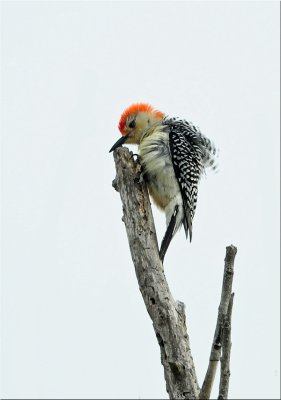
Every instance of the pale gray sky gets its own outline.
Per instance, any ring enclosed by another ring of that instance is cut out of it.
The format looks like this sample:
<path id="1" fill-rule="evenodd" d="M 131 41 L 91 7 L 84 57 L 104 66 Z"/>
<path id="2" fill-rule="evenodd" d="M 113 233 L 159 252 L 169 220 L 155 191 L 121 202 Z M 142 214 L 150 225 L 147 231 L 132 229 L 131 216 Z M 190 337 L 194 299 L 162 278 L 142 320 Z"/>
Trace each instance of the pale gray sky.
<path id="1" fill-rule="evenodd" d="M 185 302 L 192 352 L 201 385 L 206 370 L 220 296 L 225 247 L 231 243 L 238 247 L 235 270 L 230 398 L 279 398 L 279 311 L 279 2 L 1 2 L 2 22 L 2 205 L 2 398 L 167 398 L 158 344 L 139 291 L 128 247 L 119 195 L 110 187 L 115 174 L 113 156 L 107 152 L 120 135 L 117 126 L 123 108 L 137 101 L 149 102 L 162 111 L 191 121 L 220 146 L 220 169 L 218 174 L 210 174 L 201 181 L 192 245 L 187 242 L 183 230 L 174 239 L 166 256 L 165 271 L 174 298 Z M 165 231 L 165 217 L 153 208 L 159 241 Z"/>

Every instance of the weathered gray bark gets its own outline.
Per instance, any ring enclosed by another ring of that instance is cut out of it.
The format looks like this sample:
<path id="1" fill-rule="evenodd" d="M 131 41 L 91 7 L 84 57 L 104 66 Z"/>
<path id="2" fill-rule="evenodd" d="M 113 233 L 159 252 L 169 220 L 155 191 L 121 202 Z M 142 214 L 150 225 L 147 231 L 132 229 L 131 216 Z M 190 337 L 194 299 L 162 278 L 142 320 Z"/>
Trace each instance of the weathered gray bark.
<path id="1" fill-rule="evenodd" d="M 229 302 L 227 314 L 223 322 L 222 331 L 222 347 L 221 368 L 220 383 L 219 390 L 219 394 L 218 399 L 227 399 L 228 397 L 229 382 L 230 374 L 230 356 L 232 343 L 231 342 L 231 322 L 232 312 L 234 293 L 232 293 Z"/>
<path id="2" fill-rule="evenodd" d="M 120 193 L 123 205 L 124 220 L 131 252 L 140 289 L 148 312 L 152 320 L 155 332 L 161 351 L 161 361 L 163 365 L 167 391 L 171 399 L 198 399 L 199 389 L 194 364 L 191 354 L 183 304 L 175 301 L 172 296 L 164 274 L 163 266 L 160 260 L 156 234 L 148 193 L 145 183 L 141 181 L 141 171 L 140 164 L 135 162 L 127 148 L 119 148 L 114 153 L 117 175 L 113 185 Z"/>
<path id="3" fill-rule="evenodd" d="M 171 399 L 198 399 L 200 391 L 192 358 L 186 326 L 186 321 L 183 303 L 174 301 L 165 277 L 162 263 L 160 259 L 156 234 L 149 198 L 146 185 L 142 179 L 140 163 L 134 161 L 132 154 L 128 149 L 121 147 L 114 151 L 114 157 L 116 168 L 116 177 L 113 183 L 114 188 L 119 191 L 123 206 L 123 220 L 125 224 L 132 257 L 139 286 L 147 310 L 152 320 L 155 333 L 161 350 L 161 361 L 163 365 L 167 391 Z M 223 294 L 229 291 L 229 280 L 225 277 L 231 275 L 230 268 L 225 269 L 223 288 L 219 314 L 215 336 L 216 340 L 221 332 L 222 322 L 227 320 L 220 318 L 228 316 L 230 322 L 232 309 L 229 305 L 230 299 Z M 224 372 L 225 382 L 221 381 L 221 389 L 220 394 L 223 396 L 227 395 L 229 373 L 230 337 L 226 328 L 223 343 L 228 343 L 228 349 L 222 362 Z M 226 249 L 232 248 L 236 250 L 233 245 Z M 229 256 L 227 251 L 226 261 Z"/>
<path id="4" fill-rule="evenodd" d="M 231 346 L 230 336 L 231 328 L 230 330 L 232 307 L 233 301 L 232 286 L 234 270 L 234 261 L 237 251 L 236 247 L 231 245 L 226 248 L 226 252 L 224 273 L 221 296 L 215 332 L 211 350 L 207 372 L 200 393 L 199 398 L 203 400 L 205 399 L 209 399 L 214 381 L 218 363 L 220 359 L 222 350 L 223 347 L 223 359 L 221 365 L 220 395 L 227 396 L 228 390 L 228 385 L 230 373 L 229 370 L 230 350 Z"/>

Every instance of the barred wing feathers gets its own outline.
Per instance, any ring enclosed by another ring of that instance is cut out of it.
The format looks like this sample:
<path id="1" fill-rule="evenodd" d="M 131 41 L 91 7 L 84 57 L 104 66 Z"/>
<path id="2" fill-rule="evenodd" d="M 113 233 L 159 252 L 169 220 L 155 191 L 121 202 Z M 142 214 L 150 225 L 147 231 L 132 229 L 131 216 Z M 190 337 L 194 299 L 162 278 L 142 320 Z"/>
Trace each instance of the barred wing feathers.
<path id="1" fill-rule="evenodd" d="M 213 143 L 200 132 L 198 128 L 186 121 L 173 118 L 167 118 L 162 122 L 168 127 L 169 135 L 169 142 L 172 160 L 176 176 L 178 180 L 183 200 L 184 212 L 183 224 L 187 238 L 189 233 L 191 242 L 192 236 L 192 222 L 196 208 L 197 202 L 198 184 L 205 168 L 209 167 L 216 168 L 216 159 L 217 151 Z"/>

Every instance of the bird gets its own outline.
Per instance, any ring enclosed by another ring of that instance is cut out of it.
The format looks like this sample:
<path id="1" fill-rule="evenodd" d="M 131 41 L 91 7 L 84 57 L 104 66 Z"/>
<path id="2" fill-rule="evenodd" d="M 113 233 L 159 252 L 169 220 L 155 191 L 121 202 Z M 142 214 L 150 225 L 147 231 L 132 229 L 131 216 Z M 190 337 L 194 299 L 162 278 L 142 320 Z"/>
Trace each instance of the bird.
<path id="1" fill-rule="evenodd" d="M 159 253 L 160 258 L 163 264 L 165 255 L 172 239 L 181 226 L 184 226 L 186 237 L 192 240 L 193 228 L 192 224 L 197 204 L 198 184 L 207 167 L 217 170 L 217 158 L 218 150 L 213 142 L 202 134 L 200 129 L 187 120 L 176 117 L 172 117 L 156 109 L 151 104 L 139 102 L 131 105 L 125 109 L 121 115 L 118 127 L 122 136 L 111 148 L 110 153 L 124 144 L 137 144 L 139 148 L 139 156 L 143 171 L 143 176 L 148 187 L 149 193 L 155 204 L 159 209 L 165 212 L 166 220 L 166 231 L 162 241 Z"/>

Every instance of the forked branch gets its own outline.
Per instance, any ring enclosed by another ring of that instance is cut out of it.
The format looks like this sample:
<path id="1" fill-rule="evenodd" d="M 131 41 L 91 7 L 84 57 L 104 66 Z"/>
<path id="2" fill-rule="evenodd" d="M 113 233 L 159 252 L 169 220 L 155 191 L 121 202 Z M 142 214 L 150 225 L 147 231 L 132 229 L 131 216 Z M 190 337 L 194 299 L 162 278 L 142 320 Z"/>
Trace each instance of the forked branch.
<path id="1" fill-rule="evenodd" d="M 234 271 L 234 259 L 238 249 L 232 245 L 226 248 L 226 252 L 224 272 L 221 297 L 218 313 L 216 327 L 209 360 L 209 364 L 199 397 L 200 399 L 205 400 L 209 399 L 214 381 L 219 360 L 220 360 L 222 350 L 223 348 L 223 361 L 221 365 L 221 370 L 223 370 L 221 374 L 220 394 L 223 393 L 223 396 L 227 396 L 228 390 L 229 374 L 230 376 L 229 369 L 230 351 L 231 345 L 230 336 L 231 328 L 230 330 L 232 307 L 233 301 L 232 286 Z"/>

